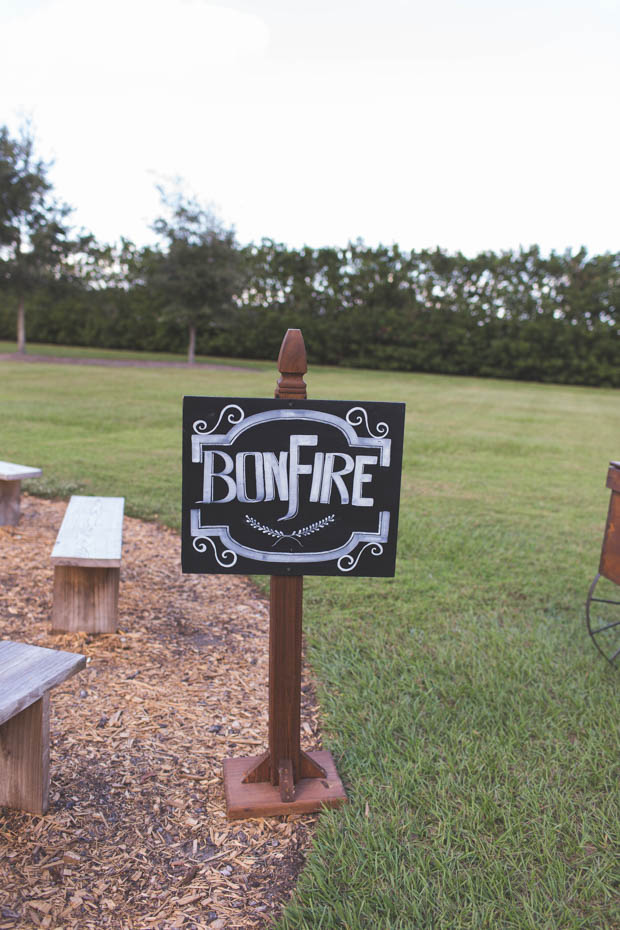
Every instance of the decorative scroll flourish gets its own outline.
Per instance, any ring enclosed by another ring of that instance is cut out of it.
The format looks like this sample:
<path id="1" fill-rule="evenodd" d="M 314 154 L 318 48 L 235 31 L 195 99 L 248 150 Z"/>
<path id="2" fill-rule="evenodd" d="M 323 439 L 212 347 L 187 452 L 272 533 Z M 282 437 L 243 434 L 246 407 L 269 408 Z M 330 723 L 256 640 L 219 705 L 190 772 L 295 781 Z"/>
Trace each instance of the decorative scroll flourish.
<path id="1" fill-rule="evenodd" d="M 373 542 L 368 542 L 360 549 L 355 557 L 350 554 L 339 557 L 337 564 L 339 569 L 344 572 L 352 571 L 358 563 L 361 556 L 366 549 L 370 548 L 372 556 L 380 556 L 383 552 L 383 547 L 381 544 Z"/>
<path id="2" fill-rule="evenodd" d="M 355 427 L 360 426 L 363 422 L 370 437 L 376 438 L 385 437 L 389 432 L 389 427 L 386 422 L 380 421 L 376 426 L 376 432 L 373 432 L 369 426 L 367 412 L 363 407 L 353 407 L 347 412 L 345 420 L 351 425 Z"/>
<path id="3" fill-rule="evenodd" d="M 292 539 L 301 546 L 302 544 L 300 538 L 316 533 L 335 521 L 335 515 L 330 515 L 327 517 L 287 534 L 282 531 L 263 524 L 251 516 L 246 514 L 245 519 L 246 523 L 259 532 L 275 538 L 274 546 L 283 539 Z"/>
<path id="4" fill-rule="evenodd" d="M 203 420 L 196 420 L 193 424 L 193 429 L 195 433 L 207 435 L 215 433 L 224 417 L 228 423 L 232 425 L 239 423 L 245 418 L 245 413 L 237 404 L 227 404 L 221 411 L 218 419 L 215 425 L 211 429 L 207 429 L 207 423 Z M 231 412 L 225 417 L 227 410 Z M 237 413 L 232 412 L 237 411 Z"/>
<path id="5" fill-rule="evenodd" d="M 236 553 L 229 549 L 224 549 L 220 555 L 218 552 L 217 547 L 212 537 L 208 536 L 193 537 L 192 543 L 195 550 L 200 553 L 207 552 L 207 541 L 211 545 L 217 562 L 221 567 L 230 568 L 236 564 L 238 558 Z"/>
<path id="6" fill-rule="evenodd" d="M 378 526 L 376 531 L 353 531 L 345 542 L 339 545 L 312 551 L 273 551 L 255 548 L 237 540 L 232 536 L 228 525 L 202 525 L 200 507 L 190 509 L 190 532 L 192 539 L 204 540 L 205 536 L 220 539 L 224 549 L 230 550 L 238 556 L 263 563 L 282 562 L 299 565 L 311 562 L 334 562 L 354 552 L 361 543 L 369 543 L 378 546 L 388 541 L 390 521 L 390 511 L 381 511 L 378 515 Z M 319 530 L 311 524 L 296 531 L 299 535 L 305 529 L 308 536 Z M 359 559 L 354 559 L 353 567 L 347 562 L 343 563 L 345 571 L 351 571 Z M 281 537 L 276 536 L 272 549 L 286 534 Z M 299 542 L 300 536 L 291 536 Z M 265 528 L 276 532 L 271 526 Z M 372 554 L 381 554 L 381 549 Z"/>

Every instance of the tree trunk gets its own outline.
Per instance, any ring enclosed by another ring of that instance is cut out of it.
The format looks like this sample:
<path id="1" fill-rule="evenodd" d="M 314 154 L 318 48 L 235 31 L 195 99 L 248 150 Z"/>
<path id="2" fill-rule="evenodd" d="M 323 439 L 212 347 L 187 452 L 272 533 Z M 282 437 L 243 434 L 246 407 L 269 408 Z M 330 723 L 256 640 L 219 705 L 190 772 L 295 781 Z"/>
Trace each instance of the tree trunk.
<path id="1" fill-rule="evenodd" d="M 17 349 L 18 353 L 23 354 L 26 352 L 26 342 L 25 319 L 25 303 L 23 298 L 20 298 L 18 303 L 17 320 Z"/>
<path id="2" fill-rule="evenodd" d="M 189 328 L 189 334 L 188 357 L 188 364 L 193 365 L 195 361 L 196 332 L 196 326 L 190 323 Z"/>

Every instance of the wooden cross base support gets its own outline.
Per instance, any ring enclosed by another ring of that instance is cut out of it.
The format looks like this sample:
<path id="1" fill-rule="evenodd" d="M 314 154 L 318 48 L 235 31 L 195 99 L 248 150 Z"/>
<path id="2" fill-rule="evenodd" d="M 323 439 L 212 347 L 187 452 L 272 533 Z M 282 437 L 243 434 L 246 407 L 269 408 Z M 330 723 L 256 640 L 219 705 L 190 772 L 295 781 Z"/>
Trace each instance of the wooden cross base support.
<path id="1" fill-rule="evenodd" d="M 270 782 L 246 783 L 242 782 L 247 773 L 261 761 L 261 756 L 249 757 L 224 760 L 223 766 L 227 816 L 229 820 L 313 812 L 319 811 L 324 807 L 339 807 L 348 800 L 330 751 L 316 751 L 307 754 L 326 771 L 326 778 L 302 778 L 294 786 L 294 798 L 289 801 L 282 801 L 280 786 L 273 786 Z"/>

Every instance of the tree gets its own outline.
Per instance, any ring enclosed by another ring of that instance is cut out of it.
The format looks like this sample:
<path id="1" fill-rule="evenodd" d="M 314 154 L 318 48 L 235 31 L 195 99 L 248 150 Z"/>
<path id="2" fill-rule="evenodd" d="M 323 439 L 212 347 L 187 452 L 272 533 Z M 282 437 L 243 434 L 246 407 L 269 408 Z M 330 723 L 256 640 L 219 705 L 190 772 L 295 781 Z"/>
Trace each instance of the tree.
<path id="1" fill-rule="evenodd" d="M 165 250 L 144 250 L 145 280 L 163 299 L 166 312 L 188 330 L 188 363 L 193 364 L 195 360 L 197 332 L 199 328 L 225 324 L 235 307 L 235 297 L 242 285 L 241 254 L 237 247 L 234 229 L 226 229 L 210 208 L 177 190 L 171 193 L 158 186 L 162 203 L 168 215 L 157 218 L 151 227 L 165 243 Z"/>
<path id="2" fill-rule="evenodd" d="M 51 165 L 35 157 L 35 144 L 30 127 L 26 124 L 14 139 L 5 126 L 0 127 L 0 285 L 17 300 L 17 343 L 19 352 L 25 352 L 26 343 L 25 324 L 25 299 L 52 278 L 58 277 L 68 254 L 86 246 L 89 237 L 82 238 L 78 243 L 70 241 L 67 220 L 72 208 L 55 200 L 48 174 Z"/>

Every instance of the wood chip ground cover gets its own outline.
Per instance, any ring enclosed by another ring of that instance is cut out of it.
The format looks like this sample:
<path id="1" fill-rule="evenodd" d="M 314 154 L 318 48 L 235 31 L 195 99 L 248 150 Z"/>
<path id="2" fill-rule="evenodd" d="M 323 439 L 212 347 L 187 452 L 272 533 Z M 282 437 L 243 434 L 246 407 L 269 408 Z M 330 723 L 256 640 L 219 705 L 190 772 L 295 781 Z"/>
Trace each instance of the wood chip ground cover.
<path id="1" fill-rule="evenodd" d="M 226 821 L 222 779 L 223 758 L 257 754 L 265 747 L 267 725 L 268 601 L 249 580 L 238 576 L 183 576 L 180 571 L 180 548 L 177 534 L 152 524 L 125 517 L 117 635 L 57 634 L 50 633 L 53 573 L 49 556 L 67 504 L 23 496 L 21 521 L 16 528 L 0 527 L 0 637 L 83 653 L 90 659 L 86 669 L 51 692 L 50 810 L 44 818 L 0 808 L 0 930 L 20 928 L 148 930 L 267 927 L 289 898 L 307 850 L 316 818 L 312 815 L 230 822 Z M 319 748 L 317 712 L 311 685 L 302 686 L 303 737 L 306 748 Z"/>

